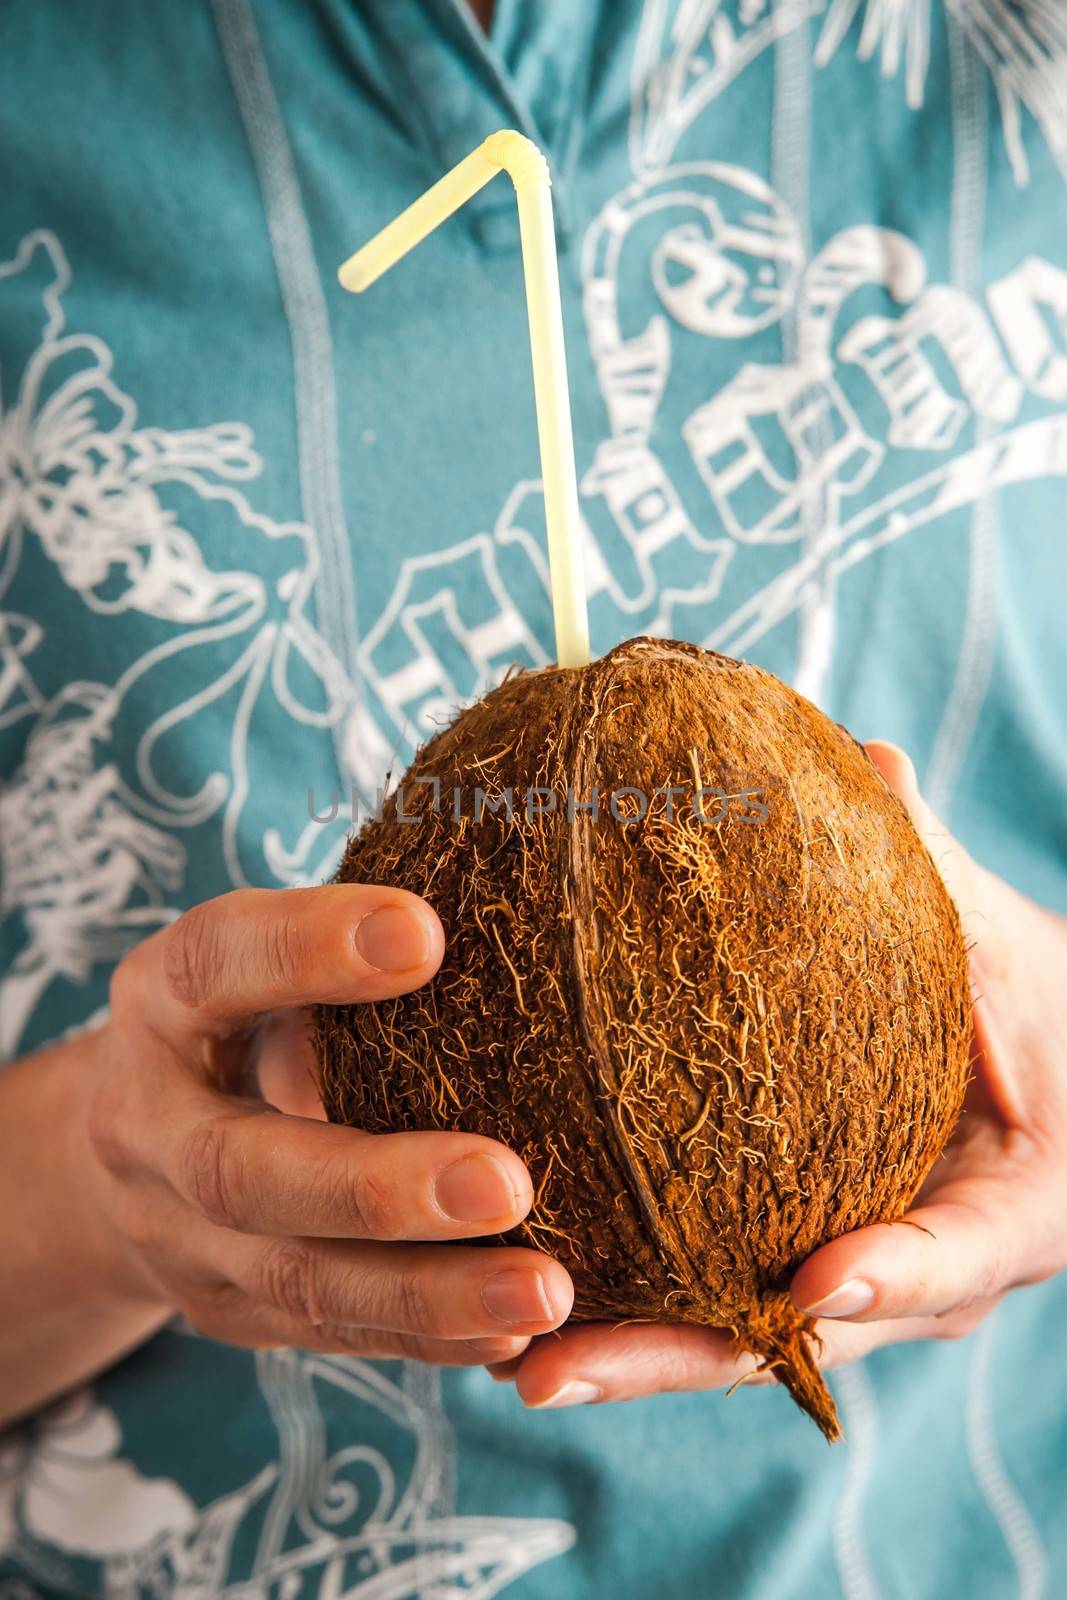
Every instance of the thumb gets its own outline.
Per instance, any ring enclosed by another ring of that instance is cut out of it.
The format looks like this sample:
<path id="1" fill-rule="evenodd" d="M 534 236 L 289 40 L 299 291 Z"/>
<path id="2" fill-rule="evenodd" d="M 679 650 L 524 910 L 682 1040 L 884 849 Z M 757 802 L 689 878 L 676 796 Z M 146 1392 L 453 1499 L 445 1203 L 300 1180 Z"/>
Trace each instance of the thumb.
<path id="1" fill-rule="evenodd" d="M 874 740 L 864 746 L 870 758 L 907 809 L 958 910 L 968 952 L 975 1003 L 973 1055 L 978 1081 L 1004 1122 L 1017 1128 L 1026 1125 L 1026 1106 L 1007 1035 L 1028 984 L 1020 982 L 1019 951 L 1028 945 L 1019 925 L 1020 897 L 997 877 L 978 865 L 922 797 L 913 763 L 905 751 L 890 742 Z"/>
<path id="2" fill-rule="evenodd" d="M 914 765 L 906 752 L 898 746 L 887 741 L 873 740 L 864 744 L 868 755 L 885 780 L 903 803 L 935 863 L 960 913 L 969 943 L 980 936 L 979 926 L 968 926 L 968 922 L 979 923 L 984 919 L 984 911 L 980 870 L 964 848 L 952 835 L 921 794 Z"/>
<path id="3" fill-rule="evenodd" d="M 939 1190 L 930 1202 L 895 1222 L 872 1224 L 825 1244 L 799 1268 L 790 1285 L 793 1302 L 810 1317 L 865 1321 L 940 1316 L 999 1295 L 1027 1277 L 1025 1267 L 1033 1244 L 1035 1198 L 1027 1189 L 999 1182 L 995 1174 L 985 1173 Z"/>

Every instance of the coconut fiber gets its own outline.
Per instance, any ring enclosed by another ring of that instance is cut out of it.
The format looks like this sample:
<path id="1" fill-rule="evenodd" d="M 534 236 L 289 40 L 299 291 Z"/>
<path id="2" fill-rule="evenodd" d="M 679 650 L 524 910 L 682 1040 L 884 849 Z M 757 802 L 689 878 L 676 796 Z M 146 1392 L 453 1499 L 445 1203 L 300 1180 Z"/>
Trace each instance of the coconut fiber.
<path id="1" fill-rule="evenodd" d="M 852 736 L 769 673 L 684 643 L 636 638 L 585 668 L 517 672 L 433 737 L 382 809 L 350 842 L 337 879 L 399 886 L 426 896 L 442 917 L 448 944 L 440 973 L 419 991 L 376 1004 L 317 1008 L 314 1026 L 328 1116 L 370 1131 L 460 1129 L 500 1138 L 529 1164 L 537 1199 L 527 1220 L 505 1237 L 554 1253 L 576 1284 L 574 1320 L 684 1322 L 731 1329 L 739 1348 L 756 1353 L 832 1440 L 839 1432 L 833 1401 L 818 1369 L 812 1323 L 795 1309 L 786 1290 L 793 1270 L 818 1246 L 849 1229 L 902 1216 L 942 1149 L 960 1112 L 968 1073 L 970 1000 L 965 949 L 957 913 L 904 808 Z"/>

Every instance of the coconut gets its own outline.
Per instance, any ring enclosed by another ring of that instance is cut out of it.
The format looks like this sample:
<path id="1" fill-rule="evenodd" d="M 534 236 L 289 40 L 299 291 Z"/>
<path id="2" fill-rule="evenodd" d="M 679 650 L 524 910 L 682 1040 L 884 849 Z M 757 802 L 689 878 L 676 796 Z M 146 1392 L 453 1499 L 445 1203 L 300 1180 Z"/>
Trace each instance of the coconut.
<path id="1" fill-rule="evenodd" d="M 958 1120 L 968 1075 L 970 1002 L 966 955 L 958 915 L 904 808 L 854 738 L 767 671 L 682 643 L 639 637 L 584 668 L 516 672 L 426 743 L 397 790 L 349 844 L 337 880 L 398 886 L 425 896 L 440 914 L 448 942 L 440 973 L 416 992 L 375 1004 L 317 1008 L 314 1027 L 328 1117 L 372 1132 L 431 1129 L 474 1131 L 503 1141 L 528 1163 L 537 1197 L 526 1220 L 504 1238 L 549 1250 L 570 1270 L 576 1290 L 573 1319 L 697 1324 L 730 1329 L 739 1348 L 757 1354 L 831 1439 L 840 1433 L 833 1401 L 818 1370 L 812 1326 L 788 1297 L 790 1275 L 811 1252 L 838 1234 L 904 1214 Z"/>

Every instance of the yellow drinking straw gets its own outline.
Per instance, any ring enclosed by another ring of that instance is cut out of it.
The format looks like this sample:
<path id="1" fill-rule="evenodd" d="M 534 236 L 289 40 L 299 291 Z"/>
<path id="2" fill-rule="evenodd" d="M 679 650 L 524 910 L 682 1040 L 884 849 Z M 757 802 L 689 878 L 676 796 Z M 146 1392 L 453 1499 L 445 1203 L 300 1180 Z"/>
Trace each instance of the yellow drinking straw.
<path id="1" fill-rule="evenodd" d="M 587 608 L 581 559 L 581 530 L 550 181 L 547 160 L 534 143 L 516 131 L 503 130 L 491 136 L 343 264 L 338 273 L 343 288 L 362 293 L 504 169 L 509 175 L 516 191 L 526 291 L 547 529 L 558 663 L 563 667 L 581 667 L 590 661 Z"/>

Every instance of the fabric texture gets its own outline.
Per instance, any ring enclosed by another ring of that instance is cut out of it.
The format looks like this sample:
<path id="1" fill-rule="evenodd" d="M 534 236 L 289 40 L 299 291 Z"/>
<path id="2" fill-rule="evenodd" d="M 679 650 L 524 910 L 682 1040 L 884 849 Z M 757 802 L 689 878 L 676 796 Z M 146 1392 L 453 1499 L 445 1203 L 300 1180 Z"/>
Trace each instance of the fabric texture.
<path id="1" fill-rule="evenodd" d="M 336 866 L 352 810 L 428 730 L 516 662 L 545 663 L 553 647 L 515 202 L 502 179 L 360 301 L 335 284 L 340 261 L 489 132 L 513 125 L 545 144 L 553 167 L 595 649 L 650 631 L 742 654 L 788 679 L 861 737 L 889 737 L 912 751 L 929 796 L 974 853 L 1024 891 L 1067 911 L 1067 543 L 1067 28 L 1054 5 L 996 0 L 502 0 L 488 41 L 458 0 L 189 0 L 178 6 L 36 0 L 0 20 L 0 893 L 0 1052 L 11 1059 L 98 1018 L 122 951 L 188 906 L 234 886 L 320 883 Z M 174 1325 L 78 1395 L 0 1441 L 0 1596 L 141 1595 L 553 1600 L 908 1600 L 1055 1596 L 1067 1585 L 1067 1400 L 1060 1347 L 1067 1283 L 1017 1293 L 968 1341 L 894 1347 L 832 1377 L 848 1440 L 831 1450 L 780 1392 L 672 1395 L 633 1404 L 534 1415 L 483 1373 L 224 1348 Z"/>

